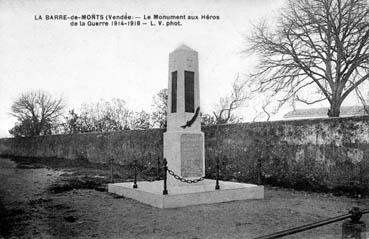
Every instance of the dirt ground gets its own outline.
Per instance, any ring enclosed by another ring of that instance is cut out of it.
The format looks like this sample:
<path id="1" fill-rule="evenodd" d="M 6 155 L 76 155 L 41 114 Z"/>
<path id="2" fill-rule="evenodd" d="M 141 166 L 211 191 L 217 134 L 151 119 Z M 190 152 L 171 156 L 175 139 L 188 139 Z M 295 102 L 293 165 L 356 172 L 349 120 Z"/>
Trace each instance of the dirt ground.
<path id="1" fill-rule="evenodd" d="M 92 165 L 76 165 L 58 160 L 44 161 L 25 160 L 0 158 L 0 237 L 7 238 L 193 238 L 252 238 L 296 226 L 317 221 L 347 213 L 350 208 L 357 206 L 364 208 L 369 208 L 369 198 L 358 199 L 334 196 L 330 194 L 312 193 L 277 188 L 265 187 L 265 200 L 255 200 L 231 202 L 212 205 L 204 205 L 173 209 L 159 209 L 139 203 L 133 200 L 109 194 L 106 190 L 106 184 L 109 180 L 110 173 L 109 168 L 102 169 Z M 319 228 L 284 238 L 341 238 L 341 221 Z M 362 218 L 369 226 L 369 214 Z M 127 175 L 118 180 L 129 180 Z"/>

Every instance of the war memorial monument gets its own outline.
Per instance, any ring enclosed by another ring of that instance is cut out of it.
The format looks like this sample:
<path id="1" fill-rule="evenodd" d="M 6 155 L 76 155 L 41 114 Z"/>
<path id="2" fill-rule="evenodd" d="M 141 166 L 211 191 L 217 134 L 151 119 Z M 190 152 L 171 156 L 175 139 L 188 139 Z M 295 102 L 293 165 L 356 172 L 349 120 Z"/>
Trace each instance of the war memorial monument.
<path id="1" fill-rule="evenodd" d="M 216 180 L 205 179 L 205 161 L 204 134 L 201 130 L 199 76 L 198 53 L 187 46 L 182 45 L 169 54 L 168 91 L 167 130 L 164 134 L 164 158 L 167 163 L 166 184 L 165 190 L 163 180 L 149 182 L 145 181 L 137 182 L 137 188 L 132 188 L 132 182 L 108 184 L 108 191 L 126 197 L 134 199 L 141 202 L 155 207 L 164 208 L 171 208 L 202 204 L 207 204 L 250 199 L 262 199 L 264 196 L 264 188 L 261 186 L 250 184 L 220 181 L 216 187 Z"/>

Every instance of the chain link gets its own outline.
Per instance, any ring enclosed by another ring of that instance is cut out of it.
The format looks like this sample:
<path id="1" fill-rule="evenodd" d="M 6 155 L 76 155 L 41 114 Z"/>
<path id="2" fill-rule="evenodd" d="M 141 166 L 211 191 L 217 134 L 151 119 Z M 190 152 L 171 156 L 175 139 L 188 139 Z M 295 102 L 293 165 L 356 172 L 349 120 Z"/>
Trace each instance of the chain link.
<path id="1" fill-rule="evenodd" d="M 175 174 L 172 170 L 168 169 L 167 168 L 168 173 L 174 177 L 175 179 L 185 183 L 191 184 L 193 183 L 197 183 L 204 180 L 204 177 L 201 177 L 196 179 L 190 180 L 192 179 L 186 179 Z"/>

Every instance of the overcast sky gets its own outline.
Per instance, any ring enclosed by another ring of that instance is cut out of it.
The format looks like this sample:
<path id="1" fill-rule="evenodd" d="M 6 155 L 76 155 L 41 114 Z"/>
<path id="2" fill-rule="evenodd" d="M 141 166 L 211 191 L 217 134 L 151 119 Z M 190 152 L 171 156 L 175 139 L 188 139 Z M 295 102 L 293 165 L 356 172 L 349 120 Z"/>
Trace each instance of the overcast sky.
<path id="1" fill-rule="evenodd" d="M 276 14 L 284 0 L 252 0 L 182 1 L 178 0 L 156 1 L 143 0 L 121 1 L 115 0 L 107 1 L 91 0 L 78 1 L 44 0 L 10 1 L 0 0 L 0 137 L 9 136 L 8 131 L 16 122 L 9 114 L 11 104 L 19 94 L 31 89 L 42 89 L 56 96 L 62 96 L 67 99 L 68 109 L 79 109 L 82 103 L 96 102 L 101 99 L 123 98 L 130 108 L 137 111 L 144 110 L 151 111 L 152 97 L 160 90 L 167 87 L 168 73 L 168 54 L 181 44 L 185 44 L 199 52 L 201 106 L 204 112 L 209 112 L 221 96 L 228 94 L 237 73 L 244 74 L 252 70 L 255 60 L 240 53 L 245 47 L 246 42 L 245 37 L 250 32 L 252 24 L 257 22 L 260 18 Z M 58 14 L 76 15 L 85 14 L 107 14 L 120 15 L 125 13 L 136 16 L 159 14 L 164 15 L 198 15 L 207 14 L 220 16 L 220 21 L 185 21 L 181 27 L 153 27 L 149 26 L 133 27 L 71 27 L 68 21 L 55 21 L 35 20 L 39 16 Z M 241 114 L 250 115 L 246 108 Z"/>

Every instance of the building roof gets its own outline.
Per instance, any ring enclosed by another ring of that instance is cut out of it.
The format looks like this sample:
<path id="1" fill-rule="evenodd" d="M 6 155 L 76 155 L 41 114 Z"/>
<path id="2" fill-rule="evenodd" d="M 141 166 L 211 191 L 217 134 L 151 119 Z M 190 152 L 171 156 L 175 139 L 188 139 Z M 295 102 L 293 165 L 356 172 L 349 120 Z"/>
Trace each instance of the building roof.
<path id="1" fill-rule="evenodd" d="M 328 117 L 327 112 L 328 114 L 328 107 L 323 107 L 321 108 L 300 109 L 297 109 L 287 113 L 282 117 L 285 118 L 323 118 Z M 355 106 L 342 106 L 341 109 L 340 117 L 359 116 L 368 115 L 365 111 L 363 106 L 359 106 L 357 105 Z M 368 110 L 369 106 L 366 106 Z"/>

